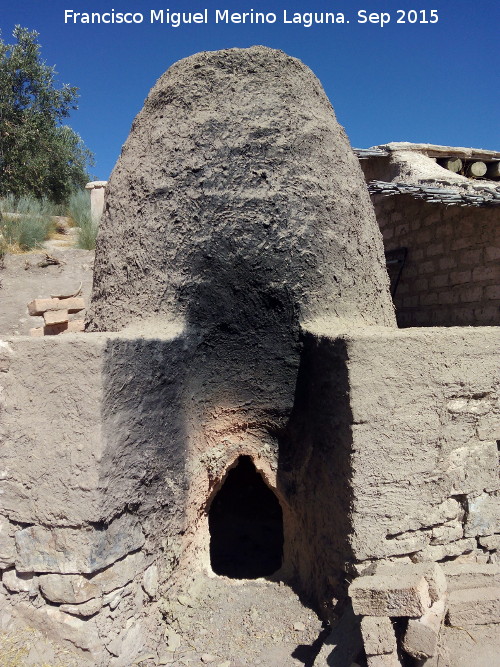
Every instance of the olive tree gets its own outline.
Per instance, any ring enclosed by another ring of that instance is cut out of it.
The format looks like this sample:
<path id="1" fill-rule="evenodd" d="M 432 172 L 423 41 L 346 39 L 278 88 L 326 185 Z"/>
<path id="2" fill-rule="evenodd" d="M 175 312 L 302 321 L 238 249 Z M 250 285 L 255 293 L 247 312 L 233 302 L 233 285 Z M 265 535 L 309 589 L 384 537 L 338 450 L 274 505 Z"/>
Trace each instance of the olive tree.
<path id="1" fill-rule="evenodd" d="M 47 197 L 57 203 L 66 201 L 73 189 L 83 187 L 89 179 L 87 168 L 93 164 L 93 157 L 77 133 L 63 123 L 72 110 L 77 110 L 78 88 L 65 84 L 58 88 L 55 81 L 56 71 L 41 59 L 37 33 L 17 25 L 13 32 L 15 44 L 7 44 L 0 38 L 0 196 L 11 194 L 15 196 L 32 195 L 38 198 Z"/>

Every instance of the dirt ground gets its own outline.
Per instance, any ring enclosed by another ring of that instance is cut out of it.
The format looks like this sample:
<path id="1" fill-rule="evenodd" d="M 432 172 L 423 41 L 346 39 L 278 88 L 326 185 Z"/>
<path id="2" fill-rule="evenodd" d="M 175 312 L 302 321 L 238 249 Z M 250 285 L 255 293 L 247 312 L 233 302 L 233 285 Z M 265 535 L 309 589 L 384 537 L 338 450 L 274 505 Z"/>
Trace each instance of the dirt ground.
<path id="1" fill-rule="evenodd" d="M 296 594 L 285 584 L 265 580 L 241 581 L 199 574 L 186 583 L 182 591 L 160 602 L 164 619 L 164 642 L 142 653 L 129 664 L 144 667 L 253 667 L 311 667 L 323 641 L 328 633 L 314 612 L 302 604 Z M 69 649 L 47 640 L 37 630 L 28 629 L 13 633 L 0 633 L 0 667 L 89 667 L 93 665 Z M 462 628 L 445 628 L 445 637 L 450 662 L 444 667 L 497 667 L 500 663 L 500 639 L 497 625 Z M 363 659 L 359 659 L 359 667 L 367 665 Z"/>
<path id="2" fill-rule="evenodd" d="M 47 298 L 52 295 L 76 293 L 81 283 L 82 295 L 88 305 L 92 283 L 94 252 L 68 247 L 50 247 L 45 250 L 20 254 L 6 254 L 3 262 L 4 266 L 0 271 L 0 336 L 5 337 L 21 335 L 28 335 L 31 328 L 43 326 L 43 317 L 28 316 L 27 304 L 35 298 Z M 83 311 L 70 317 L 80 319 L 85 316 Z M 51 258 L 59 262 L 50 264 Z"/>
<path id="3" fill-rule="evenodd" d="M 312 610 L 302 604 L 297 595 L 283 583 L 264 580 L 234 580 L 223 577 L 199 575 L 186 585 L 183 592 L 163 602 L 162 609 L 166 623 L 165 636 L 170 653 L 160 656 L 164 664 L 198 667 L 208 664 L 227 667 L 248 667 L 258 664 L 262 667 L 293 666 L 311 666 L 326 633 L 320 620 Z"/>

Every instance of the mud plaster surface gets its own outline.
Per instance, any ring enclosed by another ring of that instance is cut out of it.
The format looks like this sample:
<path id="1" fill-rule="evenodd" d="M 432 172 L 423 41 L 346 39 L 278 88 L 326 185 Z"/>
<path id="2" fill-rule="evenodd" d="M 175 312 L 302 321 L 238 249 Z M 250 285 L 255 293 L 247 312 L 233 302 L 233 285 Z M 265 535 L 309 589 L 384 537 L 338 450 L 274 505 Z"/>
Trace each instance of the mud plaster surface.
<path id="1" fill-rule="evenodd" d="M 395 324 L 384 264 L 382 242 L 359 164 L 318 80 L 306 66 L 282 52 L 262 47 L 201 53 L 174 64 L 157 82 L 136 119 L 108 184 L 96 252 L 96 267 L 88 327 L 92 331 L 118 331 L 134 320 L 156 317 L 185 320 L 189 326 L 240 337 L 250 331 L 255 340 L 264 329 L 285 330 L 291 335 L 298 322 L 318 316 L 345 317 L 371 324 Z"/>

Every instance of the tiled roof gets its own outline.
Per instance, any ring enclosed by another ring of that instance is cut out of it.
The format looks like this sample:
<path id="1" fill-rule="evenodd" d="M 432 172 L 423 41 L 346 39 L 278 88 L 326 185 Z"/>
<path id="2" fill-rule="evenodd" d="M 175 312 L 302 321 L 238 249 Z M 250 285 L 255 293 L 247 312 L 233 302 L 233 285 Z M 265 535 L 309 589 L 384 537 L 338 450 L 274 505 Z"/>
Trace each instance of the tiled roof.
<path id="1" fill-rule="evenodd" d="M 402 194 L 408 194 L 418 199 L 422 199 L 428 202 L 450 205 L 483 207 L 484 206 L 500 206 L 500 187 L 496 188 L 483 188 L 475 190 L 475 192 L 467 192 L 449 188 L 421 185 L 415 185 L 404 183 L 397 183 L 378 181 L 372 181 L 368 183 L 368 189 L 371 194 L 381 194 L 385 196 L 392 196 Z"/>

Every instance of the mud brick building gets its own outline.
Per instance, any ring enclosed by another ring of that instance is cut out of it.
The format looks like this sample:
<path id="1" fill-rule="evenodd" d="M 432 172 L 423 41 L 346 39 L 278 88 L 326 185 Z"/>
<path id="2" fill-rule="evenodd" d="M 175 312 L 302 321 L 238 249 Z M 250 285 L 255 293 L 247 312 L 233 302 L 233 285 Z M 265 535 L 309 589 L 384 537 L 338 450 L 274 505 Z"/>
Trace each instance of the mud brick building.
<path id="1" fill-rule="evenodd" d="M 500 324 L 500 183 L 497 175 L 500 156 L 498 152 L 420 144 L 393 143 L 366 151 L 358 151 L 383 237 L 398 325 L 402 327 L 425 326 L 488 326 Z M 484 164 L 486 171 L 482 178 L 467 176 L 469 166 L 476 163 Z M 454 173 L 445 167 L 450 163 L 457 168 L 462 162 L 461 173 Z"/>

